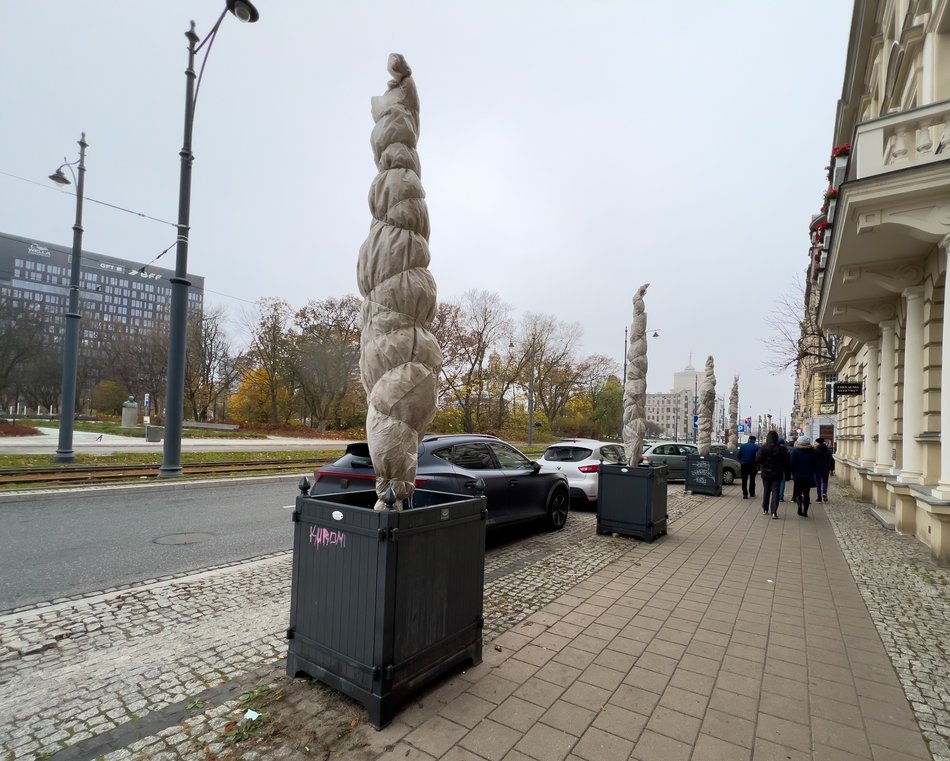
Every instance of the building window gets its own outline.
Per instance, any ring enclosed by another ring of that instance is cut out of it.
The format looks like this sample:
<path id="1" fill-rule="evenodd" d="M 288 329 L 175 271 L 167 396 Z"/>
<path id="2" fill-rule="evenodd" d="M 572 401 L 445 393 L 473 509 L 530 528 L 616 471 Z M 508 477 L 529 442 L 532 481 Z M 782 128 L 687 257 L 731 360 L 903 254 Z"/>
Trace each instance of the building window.
<path id="1" fill-rule="evenodd" d="M 826 373 L 824 376 L 824 384 L 823 403 L 830 403 L 835 401 L 834 385 L 837 381 L 837 375 L 832 373 Z"/>

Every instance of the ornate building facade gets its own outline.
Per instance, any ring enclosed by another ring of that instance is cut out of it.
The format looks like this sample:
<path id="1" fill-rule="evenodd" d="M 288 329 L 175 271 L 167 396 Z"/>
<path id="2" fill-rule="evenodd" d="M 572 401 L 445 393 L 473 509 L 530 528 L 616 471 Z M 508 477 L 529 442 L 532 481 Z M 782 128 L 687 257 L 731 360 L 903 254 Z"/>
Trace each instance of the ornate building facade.
<path id="1" fill-rule="evenodd" d="M 823 332 L 839 337 L 834 363 L 799 375 L 801 412 L 826 374 L 836 374 L 840 390 L 836 400 L 837 475 L 847 480 L 858 495 L 871 502 L 882 521 L 928 545 L 938 562 L 950 565 L 950 432 L 950 374 L 950 321 L 945 300 L 947 262 L 950 251 L 950 3 L 946 0 L 855 0 L 842 94 L 837 110 L 825 210 L 813 223 L 808 297 L 805 302 Z"/>

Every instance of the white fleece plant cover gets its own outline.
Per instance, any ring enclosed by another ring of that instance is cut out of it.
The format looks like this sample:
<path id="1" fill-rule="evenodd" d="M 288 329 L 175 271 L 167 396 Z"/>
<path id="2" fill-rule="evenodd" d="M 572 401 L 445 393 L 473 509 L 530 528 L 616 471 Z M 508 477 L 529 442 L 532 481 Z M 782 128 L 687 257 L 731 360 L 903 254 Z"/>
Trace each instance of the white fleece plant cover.
<path id="1" fill-rule="evenodd" d="M 738 376 L 735 375 L 730 397 L 729 410 L 729 436 L 728 451 L 733 452 L 737 451 L 738 439 L 737 421 L 738 417 L 738 400 L 739 396 L 738 385 Z"/>
<path id="2" fill-rule="evenodd" d="M 387 63 L 391 79 L 385 94 L 371 98 L 374 128 L 370 137 L 378 173 L 370 188 L 369 203 L 373 219 L 369 235 L 359 251 L 358 284 L 363 298 L 360 374 L 368 399 L 366 427 L 369 448 L 376 472 L 377 511 L 387 507 L 382 498 L 391 487 L 396 495 L 395 509 L 401 509 L 413 493 L 419 441 L 436 413 L 437 379 L 441 363 L 441 349 L 430 328 L 436 310 L 436 284 L 429 270 L 429 220 L 416 145 L 419 133 L 419 100 L 410 67 L 400 54 L 391 54 Z"/>
<path id="3" fill-rule="evenodd" d="M 700 389 L 700 405 L 698 425 L 698 446 L 700 455 L 708 455 L 711 448 L 712 426 L 715 403 L 715 390 L 716 380 L 714 372 L 714 361 L 711 355 L 706 359 L 705 376 Z"/>
<path id="4" fill-rule="evenodd" d="M 628 464 L 634 465 L 640 462 L 646 430 L 646 380 L 648 365 L 646 331 L 647 318 L 645 313 L 644 296 L 649 284 L 644 284 L 638 290 L 633 299 L 633 314 L 627 350 L 627 370 L 624 384 L 623 405 L 623 427 L 622 436 Z"/>

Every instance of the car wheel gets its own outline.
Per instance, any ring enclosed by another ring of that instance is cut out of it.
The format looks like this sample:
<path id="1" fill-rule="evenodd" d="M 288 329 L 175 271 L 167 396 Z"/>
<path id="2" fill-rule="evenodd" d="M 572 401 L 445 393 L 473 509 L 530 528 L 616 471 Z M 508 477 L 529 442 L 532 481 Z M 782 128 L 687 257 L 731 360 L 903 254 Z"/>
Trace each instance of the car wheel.
<path id="1" fill-rule="evenodd" d="M 563 528 L 566 523 L 570 505 L 569 495 L 566 489 L 558 487 L 553 490 L 549 496 L 548 501 L 548 506 L 546 519 L 549 530 L 559 530 Z"/>
<path id="2" fill-rule="evenodd" d="M 726 485 L 730 485 L 734 483 L 736 476 L 735 472 L 730 469 L 724 469 L 722 477 L 722 483 Z"/>

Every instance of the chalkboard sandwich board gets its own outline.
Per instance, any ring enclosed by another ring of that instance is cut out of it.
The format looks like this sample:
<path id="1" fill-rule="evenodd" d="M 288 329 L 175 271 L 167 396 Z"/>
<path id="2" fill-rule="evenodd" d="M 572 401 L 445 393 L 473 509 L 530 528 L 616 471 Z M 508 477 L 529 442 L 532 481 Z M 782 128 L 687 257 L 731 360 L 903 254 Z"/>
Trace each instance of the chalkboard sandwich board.
<path id="1" fill-rule="evenodd" d="M 722 456 L 713 454 L 703 455 L 689 453 L 686 457 L 686 479 L 685 490 L 697 494 L 706 494 L 719 497 L 722 493 L 722 475 L 723 471 Z"/>

